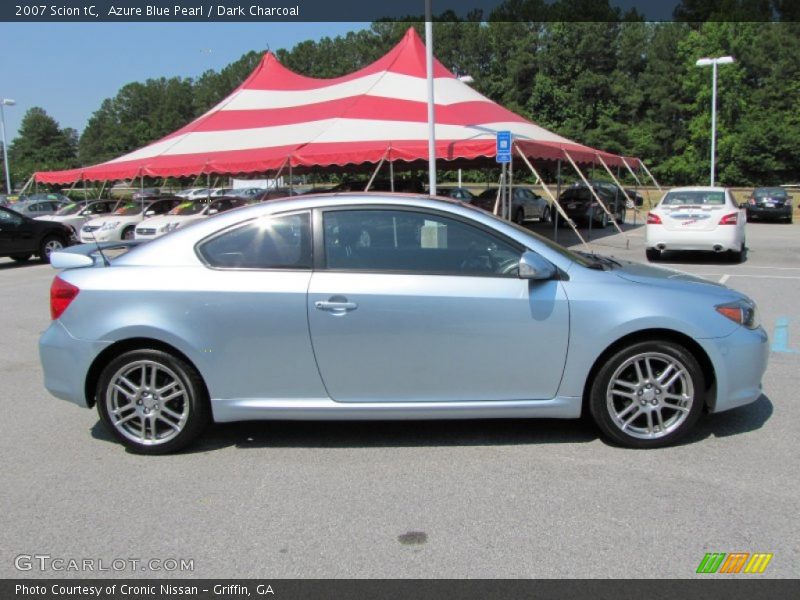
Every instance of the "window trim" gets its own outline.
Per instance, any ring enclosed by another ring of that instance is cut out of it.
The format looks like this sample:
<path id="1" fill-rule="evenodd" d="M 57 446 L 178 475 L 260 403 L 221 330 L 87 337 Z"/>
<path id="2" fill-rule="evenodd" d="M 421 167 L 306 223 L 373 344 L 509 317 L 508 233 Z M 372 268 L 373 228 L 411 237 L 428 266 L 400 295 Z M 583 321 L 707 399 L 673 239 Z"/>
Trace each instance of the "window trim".
<path id="1" fill-rule="evenodd" d="M 228 226 L 205 237 L 195 243 L 193 249 L 195 254 L 204 267 L 217 271 L 244 271 L 267 272 L 313 272 L 315 257 L 314 218 L 311 209 L 301 209 L 255 216 Z M 209 263 L 200 250 L 201 246 L 221 236 L 251 224 L 261 219 L 296 215 L 299 214 L 308 214 L 311 231 L 311 267 L 300 268 L 296 267 L 230 267 L 216 266 Z"/>
<path id="2" fill-rule="evenodd" d="M 312 230 L 312 237 L 314 245 L 312 252 L 312 258 L 313 270 L 332 273 L 398 275 L 473 277 L 503 279 L 519 279 L 519 276 L 490 273 L 464 273 L 460 271 L 436 271 L 400 270 L 360 269 L 339 269 L 329 268 L 326 263 L 324 240 L 324 214 L 330 212 L 374 211 L 408 212 L 453 220 L 480 231 L 515 249 L 520 255 L 529 248 L 515 240 L 479 222 L 474 221 L 465 217 L 444 211 L 413 206 L 388 206 L 384 204 L 368 205 L 343 205 L 327 207 L 318 207 L 313 209 Z"/>

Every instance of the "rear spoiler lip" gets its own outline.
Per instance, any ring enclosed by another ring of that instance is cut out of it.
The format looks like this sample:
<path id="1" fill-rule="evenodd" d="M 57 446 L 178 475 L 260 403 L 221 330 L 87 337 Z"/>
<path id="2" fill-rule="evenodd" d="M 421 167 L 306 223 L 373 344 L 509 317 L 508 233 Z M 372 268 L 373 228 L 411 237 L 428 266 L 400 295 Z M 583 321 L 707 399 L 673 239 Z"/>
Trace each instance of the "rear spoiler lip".
<path id="1" fill-rule="evenodd" d="M 145 240 L 122 240 L 118 241 L 107 241 L 75 245 L 53 252 L 50 256 L 50 263 L 53 268 L 58 269 L 64 269 L 103 265 L 104 261 L 98 254 L 100 250 L 107 250 L 129 248 L 135 247 L 147 242 Z M 75 258 L 79 256 L 90 258 L 92 262 L 85 262 Z"/>

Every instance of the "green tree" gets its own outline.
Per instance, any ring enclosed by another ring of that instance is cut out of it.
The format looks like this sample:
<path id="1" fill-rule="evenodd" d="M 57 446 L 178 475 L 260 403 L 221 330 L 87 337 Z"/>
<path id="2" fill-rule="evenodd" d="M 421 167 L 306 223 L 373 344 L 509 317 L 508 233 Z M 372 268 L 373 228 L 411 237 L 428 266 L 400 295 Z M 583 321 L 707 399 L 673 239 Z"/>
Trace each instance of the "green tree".
<path id="1" fill-rule="evenodd" d="M 27 111 L 21 123 L 18 135 L 9 146 L 8 151 L 12 182 L 21 182 L 27 180 L 33 172 L 44 170 L 59 170 L 76 166 L 77 132 L 70 128 L 61 129 L 57 121 L 51 117 L 41 107 L 33 107 Z"/>

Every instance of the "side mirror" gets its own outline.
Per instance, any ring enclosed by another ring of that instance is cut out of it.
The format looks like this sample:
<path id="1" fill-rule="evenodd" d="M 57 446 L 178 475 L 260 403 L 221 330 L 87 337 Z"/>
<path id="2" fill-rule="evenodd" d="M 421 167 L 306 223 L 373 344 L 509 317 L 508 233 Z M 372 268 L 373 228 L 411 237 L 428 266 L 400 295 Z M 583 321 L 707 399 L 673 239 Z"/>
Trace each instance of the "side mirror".
<path id="1" fill-rule="evenodd" d="M 557 272 L 554 265 L 537 254 L 531 251 L 525 251 L 522 255 L 519 262 L 519 278 L 531 280 L 546 280 L 553 279 Z"/>

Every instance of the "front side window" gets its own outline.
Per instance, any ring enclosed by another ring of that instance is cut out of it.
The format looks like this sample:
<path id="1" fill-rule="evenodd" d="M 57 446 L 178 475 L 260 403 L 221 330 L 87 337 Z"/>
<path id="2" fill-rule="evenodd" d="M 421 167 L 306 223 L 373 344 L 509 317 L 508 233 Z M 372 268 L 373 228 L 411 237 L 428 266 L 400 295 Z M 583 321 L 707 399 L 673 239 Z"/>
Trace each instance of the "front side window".
<path id="1" fill-rule="evenodd" d="M 323 216 L 325 258 L 327 269 L 361 271 L 480 276 L 516 276 L 521 250 L 505 240 L 479 228 L 455 219 L 438 215 L 400 210 L 343 210 L 325 212 Z"/>
<path id="2" fill-rule="evenodd" d="M 198 253 L 207 265 L 217 268 L 242 269 L 311 269 L 312 247 L 310 217 L 309 213 L 272 216 L 260 218 L 216 235 L 198 246 Z"/>

